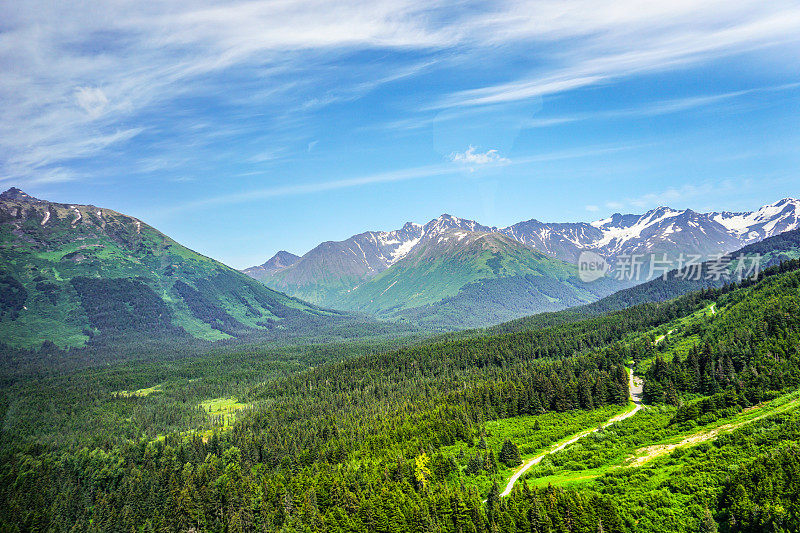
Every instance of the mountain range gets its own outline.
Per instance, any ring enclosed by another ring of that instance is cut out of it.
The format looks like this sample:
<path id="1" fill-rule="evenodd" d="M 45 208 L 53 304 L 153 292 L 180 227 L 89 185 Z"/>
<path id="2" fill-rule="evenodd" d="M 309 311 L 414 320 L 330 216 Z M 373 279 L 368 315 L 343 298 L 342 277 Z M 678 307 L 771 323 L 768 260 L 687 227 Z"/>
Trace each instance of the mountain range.
<path id="1" fill-rule="evenodd" d="M 320 332 L 344 321 L 369 322 L 374 317 L 447 330 L 482 327 L 546 311 L 556 311 L 593 302 L 635 284 L 608 277 L 583 282 L 575 258 L 583 251 L 592 251 L 609 261 L 630 253 L 697 254 L 705 257 L 728 252 L 797 227 L 800 202 L 789 198 L 750 213 L 705 213 L 658 208 L 641 215 L 616 215 L 593 223 L 547 224 L 532 220 L 504 228 L 491 227 L 445 214 L 423 225 L 410 223 L 395 231 L 362 233 L 344 241 L 323 243 L 301 257 L 282 251 L 262 265 L 240 272 L 190 250 L 139 219 L 101 207 L 48 202 L 12 188 L 0 195 L 0 341 L 9 346 L 36 347 L 48 340 L 66 348 L 133 338 L 217 340 L 286 332 Z"/>
<path id="2" fill-rule="evenodd" d="M 502 228 L 493 227 L 445 214 L 423 225 L 409 222 L 400 229 L 386 232 L 370 231 L 336 242 L 324 242 L 301 257 L 283 251 L 262 265 L 245 269 L 245 273 L 275 289 L 319 305 L 392 317 L 438 314 L 444 302 L 448 302 L 447 322 L 464 326 L 463 316 L 453 321 L 454 313 L 474 317 L 474 313 L 457 312 L 452 309 L 468 307 L 475 309 L 475 297 L 480 294 L 478 307 L 486 308 L 486 302 L 492 302 L 493 319 L 509 319 L 536 312 L 554 310 L 594 300 L 623 287 L 608 278 L 598 285 L 579 284 L 574 266 L 582 252 L 593 251 L 611 264 L 625 256 L 640 255 L 676 260 L 680 255 L 695 255 L 704 260 L 798 227 L 800 223 L 800 200 L 786 198 L 752 212 L 718 212 L 704 213 L 660 207 L 641 214 L 615 214 L 608 218 L 592 222 L 546 223 L 533 219 Z M 492 269 L 480 258 L 482 253 L 490 249 L 496 261 L 503 263 L 503 269 Z M 482 242 L 482 252 L 476 251 L 475 242 Z M 532 291 L 533 297 L 519 297 L 526 291 Z M 478 325 L 475 320 L 466 320 L 469 325 Z M 548 281 L 559 280 L 557 286 Z M 508 294 L 517 295 L 509 301 Z M 525 278 L 536 273 L 539 277 Z"/>
<path id="3" fill-rule="evenodd" d="M 623 285 L 609 278 L 589 285 L 578 278 L 577 267 L 476 222 L 444 215 L 423 225 L 408 222 L 401 229 L 389 232 L 366 232 L 340 242 L 325 242 L 288 266 L 277 270 L 269 268 L 277 262 L 275 257 L 263 265 L 243 271 L 273 288 L 326 307 L 372 314 L 384 318 L 402 318 L 448 328 L 477 327 L 542 311 L 551 311 L 589 302 L 618 290 Z"/>
<path id="4" fill-rule="evenodd" d="M 788 265 L 791 261 L 800 259 L 800 228 L 772 236 L 758 242 L 747 245 L 724 256 L 694 266 L 671 270 L 664 275 L 634 286 L 621 290 L 592 303 L 574 307 L 553 313 L 545 313 L 525 317 L 493 326 L 488 331 L 502 333 L 530 330 L 584 319 L 630 308 L 642 304 L 666 301 L 692 292 L 721 288 L 733 283 L 741 284 L 750 276 L 763 273 L 767 269 L 783 268 L 782 264 Z M 478 335 L 487 330 L 476 330 L 469 334 Z M 739 270 L 740 261 L 743 268 Z"/>
<path id="5" fill-rule="evenodd" d="M 156 338 L 177 337 L 217 340 L 250 334 L 338 314 L 324 310 L 268 288 L 236 270 L 186 248 L 140 220 L 105 208 L 49 202 L 32 197 L 13 187 L 0 195 L 0 339 L 7 345 L 35 347 L 48 340 L 60 346 L 81 346 L 91 339 L 110 339 L 116 336 Z"/>

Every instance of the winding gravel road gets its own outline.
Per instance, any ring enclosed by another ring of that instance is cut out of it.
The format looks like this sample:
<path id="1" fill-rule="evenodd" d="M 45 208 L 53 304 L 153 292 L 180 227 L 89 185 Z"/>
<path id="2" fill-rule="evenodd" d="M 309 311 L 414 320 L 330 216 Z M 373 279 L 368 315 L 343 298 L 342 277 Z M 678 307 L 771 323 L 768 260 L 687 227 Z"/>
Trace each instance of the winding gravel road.
<path id="1" fill-rule="evenodd" d="M 555 447 L 525 462 L 511 477 L 506 487 L 501 494 L 501 496 L 506 496 L 510 494 L 514 485 L 523 474 L 534 465 L 540 463 L 545 456 L 560 451 L 584 437 L 598 431 L 601 427 L 604 428 L 628 418 L 637 413 L 642 407 L 641 394 L 642 396 L 642 381 L 634 377 L 632 369 L 629 369 L 629 383 L 630 397 L 634 404 L 632 409 L 609 419 L 601 426 L 597 428 L 586 430 L 578 434 L 566 441 L 559 444 Z"/>

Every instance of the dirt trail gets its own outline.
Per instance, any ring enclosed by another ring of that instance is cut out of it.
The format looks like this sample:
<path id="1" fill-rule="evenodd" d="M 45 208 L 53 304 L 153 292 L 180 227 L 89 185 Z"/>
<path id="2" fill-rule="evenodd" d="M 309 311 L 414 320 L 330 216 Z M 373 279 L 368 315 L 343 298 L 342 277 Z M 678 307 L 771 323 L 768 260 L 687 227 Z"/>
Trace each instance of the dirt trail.
<path id="1" fill-rule="evenodd" d="M 643 407 L 641 398 L 642 392 L 642 381 L 634 376 L 631 368 L 629 371 L 629 383 L 630 397 L 634 404 L 633 409 L 612 417 L 599 427 L 583 431 L 543 453 L 527 461 L 514 472 L 500 496 L 506 496 L 510 494 L 514 485 L 523 474 L 533 466 L 541 462 L 547 455 L 555 453 L 562 450 L 568 446 L 587 436 L 599 430 L 626 419 L 637 413 Z"/>
<path id="2" fill-rule="evenodd" d="M 800 400 L 796 399 L 782 406 L 770 410 L 751 419 L 725 424 L 709 430 L 703 430 L 691 435 L 687 436 L 680 441 L 675 443 L 655 445 L 640 448 L 635 451 L 633 456 L 628 459 L 625 466 L 640 466 L 658 457 L 671 453 L 674 449 L 683 447 L 696 445 L 705 441 L 714 439 L 722 433 L 729 433 L 743 426 L 757 421 L 771 415 L 781 413 L 794 408 L 800 405 Z M 742 411 L 744 413 L 765 407 L 764 406 L 754 406 Z"/>
<path id="3" fill-rule="evenodd" d="M 654 344 L 657 345 L 662 341 L 669 335 L 671 335 L 674 331 L 675 333 L 675 329 L 670 329 L 666 334 L 662 335 L 661 335 L 655 339 Z"/>

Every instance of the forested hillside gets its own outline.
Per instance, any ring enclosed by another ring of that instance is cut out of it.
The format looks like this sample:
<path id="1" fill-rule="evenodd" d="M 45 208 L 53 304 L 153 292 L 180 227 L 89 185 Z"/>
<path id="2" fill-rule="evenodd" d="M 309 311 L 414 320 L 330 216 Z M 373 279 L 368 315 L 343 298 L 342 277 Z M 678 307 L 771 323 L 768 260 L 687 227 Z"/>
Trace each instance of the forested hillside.
<path id="1" fill-rule="evenodd" d="M 311 328 L 323 317 L 338 318 L 341 314 L 321 309 L 267 288 L 244 274 L 190 250 L 139 220 L 104 208 L 55 203 L 34 198 L 15 188 L 0 195 L 0 341 L 7 346 L 39 348 L 45 341 L 63 347 L 83 346 L 92 341 L 96 344 L 125 344 L 160 339 L 199 339 L 212 341 L 247 336 L 259 331 Z"/>
<path id="2" fill-rule="evenodd" d="M 733 281 L 740 281 L 741 275 L 750 275 L 789 260 L 800 258 L 800 230 L 791 230 L 744 247 L 712 261 L 703 262 L 691 267 L 686 267 L 669 271 L 666 275 L 629 288 L 623 289 L 592 303 L 552 313 L 543 313 L 503 323 L 488 329 L 492 333 L 509 332 L 563 323 L 618 310 L 646 303 L 665 301 L 695 291 L 711 288 L 720 288 Z M 729 275 L 721 276 L 716 272 L 727 272 Z M 736 268 L 741 268 L 741 272 L 737 272 Z"/>
<path id="3" fill-rule="evenodd" d="M 113 1 L 0 0 L 0 183 L 0 307 L 0 533 L 800 533 L 800 76 L 800 1 L 518 0 L 287 0 Z"/>
<path id="4" fill-rule="evenodd" d="M 143 373 L 153 381 L 123 388 L 111 375 L 99 380 L 84 373 L 70 379 L 103 384 L 84 397 L 63 398 L 71 404 L 57 428 L 25 411 L 36 407 L 19 397 L 45 399 L 37 383 L 16 383 L 17 395 L 4 391 L 1 521 L 14 529 L 277 531 L 698 531 L 702 526 L 737 529 L 756 520 L 751 515 L 732 524 L 726 514 L 761 505 L 767 494 L 749 491 L 745 504 L 730 477 L 713 474 L 702 479 L 704 493 L 687 492 L 683 484 L 611 486 L 616 476 L 636 475 L 637 467 L 626 466 L 599 476 L 588 488 L 535 487 L 524 482 L 505 499 L 499 496 L 499 486 L 515 464 L 514 444 L 526 457 L 587 426 L 592 427 L 628 403 L 627 362 L 631 360 L 644 373 L 648 400 L 662 406 L 635 416 L 628 423 L 637 430 L 643 443 L 687 428 L 681 421 L 695 416 L 695 428 L 712 422 L 692 413 L 675 416 L 671 403 L 686 403 L 710 394 L 715 420 L 740 413 L 729 405 L 755 406 L 792 388 L 797 381 L 799 315 L 794 311 L 800 294 L 800 272 L 794 260 L 768 270 L 761 280 L 702 291 L 563 325 L 466 339 L 444 341 L 377 354 L 369 354 L 286 375 L 288 367 L 260 371 L 264 381 L 242 384 L 233 397 L 216 403 L 194 403 L 196 388 L 210 386 L 208 370 L 191 375 L 179 364 Z M 151 418 L 151 424 L 130 424 L 117 436 L 110 425 L 98 432 L 79 423 L 71 424 L 68 411 L 84 412 L 83 416 Z M 778 428 L 761 436 L 760 450 L 769 450 L 780 434 L 793 442 L 792 418 L 766 418 L 756 423 Z M 240 380 L 251 363 L 238 355 L 217 367 L 215 380 Z M 698 379 L 684 369 L 694 367 L 680 355 L 698 352 Z M 222 413 L 210 430 L 192 430 L 212 413 Z M 788 498 L 792 480 L 776 485 L 772 498 Z M 706 468 L 695 453 L 675 460 Z M 168 397 L 178 399 L 168 411 L 154 408 Z M 758 456 L 750 469 L 752 476 L 764 476 Z M 164 433 L 154 435 L 136 427 L 164 427 Z M 791 514 L 781 514 L 782 528 L 794 524 Z M 734 498 L 745 506 L 735 508 L 725 503 Z M 615 443 L 608 430 L 601 437 Z M 226 411 L 213 411 L 222 402 Z"/>

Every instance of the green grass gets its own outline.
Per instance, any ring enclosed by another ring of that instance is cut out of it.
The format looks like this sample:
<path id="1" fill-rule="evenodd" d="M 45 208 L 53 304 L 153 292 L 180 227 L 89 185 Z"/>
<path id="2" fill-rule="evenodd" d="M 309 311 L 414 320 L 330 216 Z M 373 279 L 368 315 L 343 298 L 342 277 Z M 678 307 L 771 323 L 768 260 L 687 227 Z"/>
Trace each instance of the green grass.
<path id="1" fill-rule="evenodd" d="M 582 431 L 594 428 L 628 409 L 629 406 L 612 405 L 590 411 L 576 410 L 565 412 L 550 412 L 540 415 L 515 417 L 485 422 L 484 429 L 487 446 L 498 456 L 504 440 L 508 439 L 518 446 L 523 463 L 547 450 L 551 446 L 571 437 Z M 474 485 L 484 495 L 494 480 L 503 488 L 517 467 L 509 468 L 499 462 L 497 474 L 493 475 L 484 472 L 479 475 L 468 475 L 464 470 L 469 459 L 481 450 L 476 447 L 479 437 L 474 444 L 459 442 L 454 445 L 441 448 L 444 454 L 457 457 L 463 448 L 465 456 L 460 465 L 464 483 Z M 535 429 L 538 422 L 539 430 Z"/>
<path id="2" fill-rule="evenodd" d="M 518 446 L 523 461 L 540 453 L 544 448 L 578 432 L 584 429 L 593 428 L 614 416 L 626 410 L 626 406 L 613 405 L 590 411 L 582 411 L 578 410 L 561 413 L 548 413 L 536 416 L 516 417 L 486 422 L 485 426 L 487 444 L 498 453 L 505 439 L 509 439 Z M 539 431 L 533 430 L 537 421 L 540 427 Z"/>
<path id="3" fill-rule="evenodd" d="M 637 468 L 618 469 L 587 484 L 587 489 L 600 491 L 612 497 L 636 519 L 638 530 L 661 531 L 700 531 L 698 523 L 705 507 L 713 505 L 731 479 L 744 467 L 753 461 L 758 462 L 796 444 L 799 440 L 800 414 L 795 410 L 768 415 L 721 436 L 714 442 L 708 441 L 679 450 Z M 769 527 L 745 529 L 751 531 L 796 531 L 793 526 L 782 529 Z M 726 520 L 727 516 L 718 512 L 724 510 L 717 506 L 714 518 Z M 776 478 L 783 476 L 792 479 L 787 470 L 775 472 Z M 759 503 L 766 506 L 777 500 L 768 496 Z M 748 491 L 758 486 L 747 486 Z M 773 492 L 771 484 L 766 490 Z"/>
<path id="4" fill-rule="evenodd" d="M 699 345 L 701 341 L 700 335 L 695 332 L 700 324 L 705 322 L 713 316 L 712 310 L 717 304 L 713 303 L 698 310 L 691 314 L 655 328 L 645 333 L 636 335 L 626 340 L 630 342 L 641 337 L 652 339 L 653 344 L 658 347 L 657 355 L 667 362 L 677 356 L 684 358 L 694 347 Z M 655 356 L 640 361 L 635 368 L 635 372 L 641 376 L 645 373 L 654 360 Z M 717 314 L 722 310 L 715 308 Z"/>
<path id="5" fill-rule="evenodd" d="M 586 484 L 614 470 L 638 468 L 654 463 L 667 466 L 671 461 L 671 455 L 680 449 L 679 456 L 686 449 L 713 440 L 747 425 L 770 416 L 794 410 L 800 405 L 800 391 L 795 391 L 710 424 L 688 430 L 669 423 L 676 409 L 666 406 L 661 406 L 649 408 L 628 419 L 597 434 L 588 436 L 559 453 L 548 457 L 528 471 L 524 478 L 533 486 L 559 485 L 572 487 Z"/>
<path id="6" fill-rule="evenodd" d="M 239 411 L 252 407 L 252 404 L 238 402 L 235 398 L 224 397 L 211 399 L 201 402 L 201 407 L 212 417 L 221 417 L 222 425 L 225 427 L 230 426 L 235 421 Z"/>
<path id="7" fill-rule="evenodd" d="M 587 482 L 619 466 L 639 446 L 654 439 L 659 440 L 670 434 L 668 425 L 676 408 L 670 407 L 659 407 L 642 410 L 634 416 L 595 433 L 590 434 L 558 453 L 547 456 L 539 464 L 534 466 L 523 477 L 534 486 L 559 485 L 573 485 Z"/>
<path id="8" fill-rule="evenodd" d="M 123 397 L 143 397 L 148 396 L 153 393 L 162 391 L 162 385 L 160 384 L 151 387 L 138 389 L 131 391 L 124 390 L 116 391 L 112 393 Z"/>

